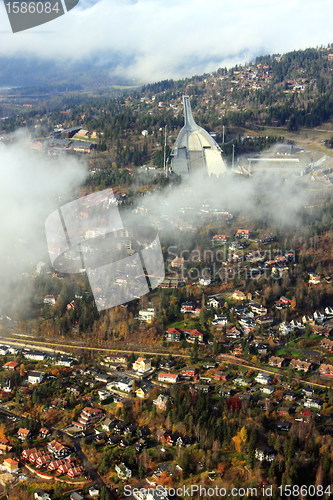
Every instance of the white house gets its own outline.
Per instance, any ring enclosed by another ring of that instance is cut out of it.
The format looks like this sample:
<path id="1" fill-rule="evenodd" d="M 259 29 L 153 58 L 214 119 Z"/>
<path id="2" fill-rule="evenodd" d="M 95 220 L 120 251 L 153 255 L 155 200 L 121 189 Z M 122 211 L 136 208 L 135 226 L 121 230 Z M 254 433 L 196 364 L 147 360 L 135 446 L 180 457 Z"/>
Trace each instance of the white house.
<path id="1" fill-rule="evenodd" d="M 144 357 L 139 357 L 133 364 L 132 366 L 134 371 L 136 371 L 140 373 L 144 373 L 150 370 L 151 370 L 151 361 L 148 359 Z"/>
<path id="2" fill-rule="evenodd" d="M 46 359 L 47 355 L 47 354 L 42 352 L 36 351 L 25 351 L 23 354 L 24 358 L 31 360 L 38 361 L 42 361 Z"/>
<path id="3" fill-rule="evenodd" d="M 158 375 L 158 381 L 162 382 L 173 383 L 177 383 L 179 378 L 179 375 L 166 372 L 160 372 Z"/>
<path id="4" fill-rule="evenodd" d="M 55 305 L 56 301 L 55 297 L 52 295 L 46 295 L 43 300 L 44 304 L 48 305 L 53 306 Z"/>
<path id="5" fill-rule="evenodd" d="M 106 386 L 107 389 L 114 389 L 126 392 L 128 393 L 131 392 L 133 385 L 133 380 L 128 377 L 124 377 L 108 383 Z"/>
<path id="6" fill-rule="evenodd" d="M 42 382 L 44 377 L 44 373 L 35 371 L 31 371 L 29 372 L 28 373 L 28 383 L 33 384 L 38 384 Z"/>
<path id="7" fill-rule="evenodd" d="M 272 462 L 275 458 L 276 454 L 275 454 L 274 450 L 271 449 L 267 447 L 262 447 L 264 448 L 257 448 L 255 451 L 255 456 L 258 460 L 262 462 L 265 461 Z"/>
<path id="8" fill-rule="evenodd" d="M 102 402 L 110 397 L 111 397 L 112 393 L 104 389 L 102 389 L 98 391 L 99 400 Z"/>
<path id="9" fill-rule="evenodd" d="M 256 382 L 261 384 L 265 385 L 269 384 L 272 380 L 272 375 L 260 372 L 255 379 Z"/>
<path id="10" fill-rule="evenodd" d="M 155 317 L 155 309 L 153 308 L 149 308 L 145 309 L 139 310 L 138 317 L 139 320 L 148 323 L 152 321 Z"/>
<path id="11" fill-rule="evenodd" d="M 117 464 L 115 465 L 115 469 L 117 474 L 120 479 L 127 479 L 131 478 L 132 474 L 132 472 L 123 462 L 119 464 Z"/>

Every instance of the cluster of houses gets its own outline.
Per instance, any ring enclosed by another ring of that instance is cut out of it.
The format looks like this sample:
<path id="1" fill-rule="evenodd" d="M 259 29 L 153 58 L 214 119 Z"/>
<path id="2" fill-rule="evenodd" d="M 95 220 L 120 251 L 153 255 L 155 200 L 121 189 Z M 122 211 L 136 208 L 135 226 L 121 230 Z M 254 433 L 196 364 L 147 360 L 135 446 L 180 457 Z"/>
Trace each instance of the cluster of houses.
<path id="1" fill-rule="evenodd" d="M 84 468 L 82 466 L 77 464 L 76 460 L 71 455 L 71 450 L 65 445 L 53 439 L 47 446 L 46 449 L 37 450 L 36 448 L 28 449 L 23 450 L 21 454 L 21 460 L 34 466 L 34 468 L 46 471 L 61 476 L 65 475 L 70 479 L 75 479 L 83 476 L 85 472 Z"/>

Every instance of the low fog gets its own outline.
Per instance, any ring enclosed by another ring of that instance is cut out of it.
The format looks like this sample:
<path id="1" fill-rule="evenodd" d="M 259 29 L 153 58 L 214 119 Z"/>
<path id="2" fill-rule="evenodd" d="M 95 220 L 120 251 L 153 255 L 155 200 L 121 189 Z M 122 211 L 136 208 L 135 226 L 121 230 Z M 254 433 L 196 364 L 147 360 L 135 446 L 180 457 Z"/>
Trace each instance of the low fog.
<path id="1" fill-rule="evenodd" d="M 276 227 L 288 229 L 298 225 L 300 221 L 300 215 L 309 198 L 309 190 L 304 177 L 282 174 L 270 164 L 263 163 L 251 176 L 235 174 L 230 167 L 225 175 L 218 178 L 213 176 L 209 177 L 200 171 L 182 179 L 180 185 L 172 185 L 161 191 L 146 195 L 139 203 L 138 212 L 146 212 L 162 228 L 168 229 L 168 221 L 176 228 L 180 219 L 186 219 L 186 223 L 198 227 L 198 219 L 205 211 L 209 211 L 213 214 L 214 209 L 229 212 L 234 215 L 240 214 L 250 220 L 265 220 Z M 160 221 L 167 223 L 161 225 Z"/>
<path id="2" fill-rule="evenodd" d="M 86 175 L 86 169 L 78 160 L 67 157 L 51 158 L 33 151 L 29 145 L 28 138 L 22 133 L 14 135 L 10 143 L 0 143 L 0 229 L 1 233 L 0 252 L 0 314 L 4 314 L 14 310 L 28 297 L 28 290 L 20 284 L 18 289 L 14 286 L 25 274 L 34 272 L 39 261 L 49 262 L 46 244 L 44 225 L 46 217 L 56 208 L 66 200 L 70 198 L 75 189 L 82 183 Z"/>

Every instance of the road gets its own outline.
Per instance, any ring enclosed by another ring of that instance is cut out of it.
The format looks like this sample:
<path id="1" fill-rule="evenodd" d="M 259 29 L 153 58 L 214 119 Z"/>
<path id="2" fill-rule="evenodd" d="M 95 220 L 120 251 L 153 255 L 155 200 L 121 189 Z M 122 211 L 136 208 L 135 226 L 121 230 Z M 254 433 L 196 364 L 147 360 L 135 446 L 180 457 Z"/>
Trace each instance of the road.
<path id="1" fill-rule="evenodd" d="M 12 337 L 6 337 L 0 334 L 1 339 L 11 344 L 15 344 L 22 347 L 43 347 L 54 352 L 64 352 L 59 349 L 72 350 L 72 349 L 93 351 L 97 352 L 131 354 L 157 356 L 164 357 L 170 354 L 174 357 L 185 359 L 191 359 L 191 356 L 187 354 L 175 354 L 170 351 L 150 351 L 143 349 L 124 349 L 96 347 L 84 345 L 74 345 L 71 343 L 63 344 L 54 342 L 36 341 L 35 339 L 29 340 L 27 338 L 18 340 Z M 241 358 L 226 354 L 220 354 L 223 360 L 237 366 L 242 366 L 246 368 L 261 372 L 268 373 L 278 377 L 285 375 L 285 371 L 282 369 L 277 372 L 251 364 Z M 323 383 L 321 384 L 308 380 L 300 379 L 300 382 L 306 384 L 311 385 L 325 389 L 332 389 L 332 385 Z"/>

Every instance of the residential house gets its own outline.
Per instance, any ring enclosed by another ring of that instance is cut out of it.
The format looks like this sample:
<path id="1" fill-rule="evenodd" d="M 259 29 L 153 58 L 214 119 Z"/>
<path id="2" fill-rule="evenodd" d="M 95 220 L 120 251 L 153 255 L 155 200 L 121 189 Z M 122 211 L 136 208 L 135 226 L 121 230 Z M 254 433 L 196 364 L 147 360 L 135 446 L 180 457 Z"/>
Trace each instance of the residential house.
<path id="1" fill-rule="evenodd" d="M 228 319 L 226 315 L 219 315 L 215 314 L 214 317 L 214 319 L 212 321 L 212 325 L 226 326 L 228 323 Z"/>
<path id="2" fill-rule="evenodd" d="M 275 356 L 270 356 L 268 364 L 271 366 L 280 368 L 286 365 L 286 359 L 281 357 Z"/>
<path id="3" fill-rule="evenodd" d="M 56 297 L 55 299 L 54 295 L 46 295 L 43 300 L 44 304 L 52 306 L 54 306 L 56 302 Z"/>
<path id="4" fill-rule="evenodd" d="M 247 297 L 246 297 L 245 293 L 240 290 L 234 290 L 232 293 L 231 298 L 234 300 L 238 301 L 242 301 L 246 300 Z"/>
<path id="5" fill-rule="evenodd" d="M 165 336 L 165 340 L 171 342 L 180 342 L 182 337 L 182 331 L 178 329 L 174 328 L 168 328 L 168 329 Z"/>
<path id="6" fill-rule="evenodd" d="M 170 397 L 166 395 L 160 394 L 154 401 L 153 399 L 153 404 L 159 409 L 164 411 L 167 409 L 167 405 L 170 400 Z"/>
<path id="7" fill-rule="evenodd" d="M 304 325 L 308 324 L 312 326 L 314 326 L 315 322 L 313 316 L 304 315 L 302 318 L 302 322 Z"/>
<path id="8" fill-rule="evenodd" d="M 103 410 L 99 409 L 100 408 L 85 407 L 81 412 L 81 413 L 78 419 L 78 424 L 85 429 L 96 424 L 102 418 L 103 414 Z M 76 422 L 73 422 L 73 425 L 76 425 Z"/>
<path id="9" fill-rule="evenodd" d="M 5 454 L 11 451 L 12 447 L 10 444 L 9 440 L 7 438 L 3 437 L 4 438 L 0 438 L 0 454 Z"/>
<path id="10" fill-rule="evenodd" d="M 191 313 L 195 312 L 196 306 L 196 305 L 194 302 L 190 301 L 189 302 L 185 302 L 181 304 L 180 312 L 183 313 Z"/>
<path id="11" fill-rule="evenodd" d="M 17 437 L 22 441 L 30 438 L 31 436 L 31 431 L 29 429 L 23 428 L 19 428 L 17 432 Z"/>
<path id="12" fill-rule="evenodd" d="M 136 392 L 136 396 L 141 399 L 144 399 L 148 397 L 150 392 L 150 386 L 146 384 L 138 388 L 135 392 Z"/>
<path id="13" fill-rule="evenodd" d="M 214 244 L 226 243 L 227 241 L 227 236 L 223 234 L 217 234 L 213 236 L 211 241 L 212 241 L 213 245 Z"/>
<path id="14" fill-rule="evenodd" d="M 249 307 L 253 313 L 259 316 L 266 316 L 268 311 L 266 310 L 268 309 L 260 304 L 253 302 L 252 301 L 249 305 Z"/>
<path id="15" fill-rule="evenodd" d="M 322 324 L 325 319 L 325 315 L 319 311 L 315 311 L 313 314 L 313 317 L 316 323 L 321 324 Z"/>
<path id="16" fill-rule="evenodd" d="M 2 465 L 4 469 L 8 471 L 10 473 L 14 473 L 18 471 L 19 469 L 19 463 L 18 461 L 11 458 L 6 458 L 3 463 Z"/>
<path id="17" fill-rule="evenodd" d="M 264 394 L 268 395 L 272 395 L 274 393 L 275 389 L 273 387 L 269 387 L 265 386 L 261 388 L 261 392 Z"/>
<path id="18" fill-rule="evenodd" d="M 100 492 L 100 490 L 93 486 L 91 486 L 88 491 L 91 498 L 99 498 Z"/>
<path id="19" fill-rule="evenodd" d="M 9 349 L 9 347 L 4 345 L 0 345 L 0 355 L 6 355 L 8 353 Z"/>
<path id="20" fill-rule="evenodd" d="M 100 401 L 102 402 L 110 398 L 111 398 L 112 394 L 110 391 L 104 389 L 100 389 L 98 392 L 98 396 Z"/>
<path id="21" fill-rule="evenodd" d="M 51 431 L 47 428 L 45 427 L 41 427 L 39 431 L 39 436 L 42 438 L 46 438 L 50 436 L 51 435 Z"/>
<path id="22" fill-rule="evenodd" d="M 83 497 L 80 493 L 76 492 L 72 492 L 74 493 L 71 493 L 69 498 L 71 499 L 69 500 L 84 500 L 84 495 Z"/>
<path id="23" fill-rule="evenodd" d="M 310 272 L 312 273 L 309 273 L 309 283 L 312 284 L 319 284 L 321 280 L 321 279 L 320 275 L 314 272 Z"/>
<path id="24" fill-rule="evenodd" d="M 37 500 L 51 500 L 50 494 L 38 488 L 34 492 L 34 499 Z"/>
<path id="25" fill-rule="evenodd" d="M 333 307 L 329 306 L 325 308 L 325 312 L 326 316 L 333 316 Z"/>
<path id="26" fill-rule="evenodd" d="M 128 393 L 132 391 L 133 384 L 133 380 L 129 377 L 121 377 L 113 381 L 109 382 L 106 387 L 108 389 L 114 389 Z"/>
<path id="27" fill-rule="evenodd" d="M 247 229 L 238 229 L 235 234 L 236 239 L 237 238 L 240 238 L 249 239 L 250 235 L 250 231 Z"/>
<path id="28" fill-rule="evenodd" d="M 159 382 L 163 382 L 172 383 L 172 384 L 177 383 L 179 379 L 179 375 L 166 372 L 159 372 L 158 376 L 158 380 Z"/>
<path id="29" fill-rule="evenodd" d="M 29 372 L 28 373 L 28 383 L 33 384 L 38 384 L 42 382 L 45 374 L 41 372 L 35 371 L 31 371 Z"/>
<path id="30" fill-rule="evenodd" d="M 181 376 L 184 378 L 189 379 L 193 379 L 195 376 L 197 372 L 197 370 L 195 369 L 183 369 L 181 372 Z"/>
<path id="31" fill-rule="evenodd" d="M 35 448 L 31 449 L 26 449 L 21 452 L 21 459 L 24 460 L 28 460 L 30 455 L 33 453 L 37 453 L 37 449 Z"/>
<path id="32" fill-rule="evenodd" d="M 322 376 L 333 377 L 333 365 L 322 363 L 319 368 L 319 372 L 320 376 Z"/>
<path id="33" fill-rule="evenodd" d="M 260 372 L 259 373 L 255 379 L 256 382 L 261 384 L 266 385 L 271 383 L 273 379 L 272 375 L 266 373 Z"/>
<path id="34" fill-rule="evenodd" d="M 71 452 L 70 448 L 56 440 L 52 440 L 47 446 L 48 451 L 53 454 L 56 459 L 61 459 L 69 456 Z"/>
<path id="35" fill-rule="evenodd" d="M 120 365 L 126 365 L 127 363 L 127 357 L 123 355 L 117 354 L 113 354 L 115 355 L 109 355 L 104 358 L 104 361 L 115 366 Z"/>
<path id="36" fill-rule="evenodd" d="M 193 343 L 196 341 L 197 341 L 201 343 L 204 341 L 204 336 L 205 334 L 200 331 L 196 329 L 191 329 L 189 330 L 183 330 L 184 333 L 186 337 L 187 342 L 192 343 Z"/>
<path id="37" fill-rule="evenodd" d="M 49 454 L 43 454 L 43 455 L 38 457 L 35 462 L 35 465 L 37 469 L 42 468 L 47 468 L 50 463 L 53 459 L 54 458 L 53 455 Z"/>
<path id="38" fill-rule="evenodd" d="M 147 358 L 143 357 L 139 357 L 133 364 L 133 369 L 134 371 L 138 371 L 140 373 L 144 373 L 151 370 L 152 366 L 151 365 L 151 361 Z"/>
<path id="39" fill-rule="evenodd" d="M 14 361 L 9 361 L 5 363 L 2 368 L 5 370 L 14 371 L 18 369 L 20 364 Z"/>
<path id="40" fill-rule="evenodd" d="M 76 361 L 75 359 L 67 356 L 61 356 L 56 360 L 55 365 L 61 366 L 70 367 L 74 365 Z"/>
<path id="41" fill-rule="evenodd" d="M 242 336 L 242 332 L 235 327 L 233 327 L 231 328 L 226 330 L 226 337 L 228 338 L 232 338 L 237 339 L 241 337 Z"/>
<path id="42" fill-rule="evenodd" d="M 183 268 L 185 260 L 181 257 L 177 257 L 173 259 L 170 264 L 172 268 L 179 269 Z"/>
<path id="43" fill-rule="evenodd" d="M 139 321 L 144 321 L 142 322 L 150 323 L 155 317 L 156 316 L 154 308 L 149 308 L 145 309 L 139 310 L 138 317 Z"/>
<path id="44" fill-rule="evenodd" d="M 132 472 L 123 462 L 115 465 L 115 470 L 117 474 L 117 475 L 120 479 L 125 480 L 131 478 L 132 474 Z"/>
<path id="45" fill-rule="evenodd" d="M 320 343 L 321 347 L 322 347 L 330 351 L 331 353 L 333 350 L 333 340 L 331 340 L 327 338 L 324 338 Z"/>
<path id="46" fill-rule="evenodd" d="M 81 466 L 76 466 L 70 468 L 67 473 L 67 477 L 70 479 L 74 479 L 83 476 L 83 475 L 85 471 L 83 467 Z"/>
<path id="47" fill-rule="evenodd" d="M 276 425 L 277 430 L 285 432 L 289 432 L 289 431 L 291 427 L 291 423 L 289 422 L 278 422 Z"/>
<path id="48" fill-rule="evenodd" d="M 272 325 L 274 321 L 274 320 L 271 316 L 267 315 L 262 315 L 258 317 L 257 317 L 255 321 L 258 325 L 267 326 Z"/>
<path id="49" fill-rule="evenodd" d="M 302 371 L 306 373 L 313 368 L 313 366 L 312 362 L 303 361 L 298 359 L 292 359 L 289 366 L 292 368 L 297 370 L 298 371 Z"/>
<path id="50" fill-rule="evenodd" d="M 255 452 L 255 456 L 259 461 L 264 462 L 262 461 L 272 462 L 275 458 L 276 454 L 273 449 L 272 449 L 268 447 L 259 447 L 261 448 L 256 448 Z"/>
<path id="51" fill-rule="evenodd" d="M 219 370 L 217 370 L 214 374 L 213 376 L 214 380 L 219 381 L 225 382 L 229 380 L 230 376 L 230 375 Z"/>
<path id="52" fill-rule="evenodd" d="M 313 398 L 309 398 L 304 402 L 304 406 L 309 408 L 318 409 L 316 410 L 321 410 L 322 406 L 322 401 L 318 400 L 320 399 Z"/>
<path id="53" fill-rule="evenodd" d="M 34 361 L 44 361 L 48 356 L 46 353 L 38 351 L 34 351 L 26 350 L 28 351 L 24 351 L 23 354 L 24 358 Z"/>
<path id="54" fill-rule="evenodd" d="M 220 299 L 216 297 L 210 297 L 207 302 L 207 305 L 210 307 L 214 307 L 212 308 L 217 309 L 223 306 L 223 299 Z"/>

